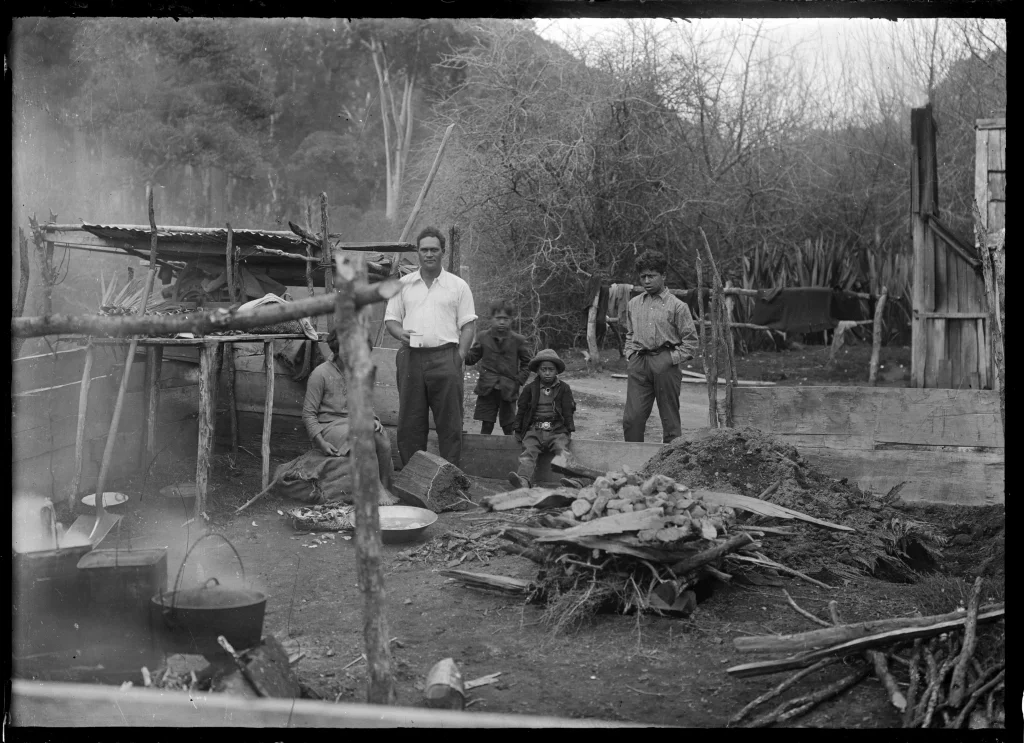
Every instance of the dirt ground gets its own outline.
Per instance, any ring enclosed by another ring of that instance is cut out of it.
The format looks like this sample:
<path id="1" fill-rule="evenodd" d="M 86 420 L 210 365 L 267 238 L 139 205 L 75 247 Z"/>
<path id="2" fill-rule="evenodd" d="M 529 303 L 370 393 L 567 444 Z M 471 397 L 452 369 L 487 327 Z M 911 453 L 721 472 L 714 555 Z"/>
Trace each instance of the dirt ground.
<path id="1" fill-rule="evenodd" d="M 384 545 L 387 609 L 400 704 L 420 705 L 422 682 L 431 666 L 444 657 L 454 657 L 466 680 L 501 671 L 500 683 L 471 690 L 469 713 L 477 710 L 719 728 L 743 705 L 780 682 L 779 675 L 741 680 L 729 678 L 724 669 L 755 658 L 737 653 L 731 642 L 737 636 L 802 631 L 813 627 L 786 605 L 783 587 L 805 608 L 825 618 L 827 601 L 836 599 L 847 622 L 947 610 L 956 605 L 973 575 L 984 569 L 997 596 L 1002 596 L 1002 551 L 992 568 L 995 547 L 989 546 L 1005 520 L 1001 507 L 985 514 L 926 506 L 915 511 L 939 527 L 950 541 L 939 584 L 901 585 L 861 576 L 839 580 L 831 591 L 787 577 L 782 586 L 720 585 L 689 619 L 603 614 L 579 631 L 554 637 L 540 621 L 542 609 L 519 599 L 476 592 L 440 576 L 445 560 L 403 560 L 404 545 Z M 303 679 L 329 700 L 358 702 L 364 700 L 365 663 L 344 667 L 359 657 L 362 647 L 362 599 L 357 584 L 353 541 L 295 532 L 278 511 L 288 504 L 266 500 L 236 518 L 229 511 L 259 490 L 259 461 L 243 453 L 237 460 L 219 453 L 211 475 L 212 528 L 225 535 L 239 551 L 247 578 L 269 595 L 264 633 L 291 635 L 307 655 L 296 666 Z M 144 485 L 139 478 L 122 484 L 123 491 L 146 496 L 133 500 L 123 528 L 108 539 L 125 547 L 167 546 L 172 573 L 195 535 L 182 504 L 162 499 L 155 492 L 169 482 L 190 479 L 191 462 L 174 469 L 154 470 Z M 577 392 L 577 437 L 621 439 L 620 419 L 626 381 L 609 377 L 618 362 L 610 357 L 609 369 L 589 375 L 582 360 L 572 358 L 565 377 Z M 871 676 L 848 693 L 795 721 L 796 726 L 877 728 L 899 726 L 878 682 Z M 232 551 L 218 540 L 206 540 L 185 566 L 184 583 L 194 585 L 200 577 L 237 575 Z M 460 568 L 530 579 L 536 578 L 536 566 L 523 557 L 507 555 L 463 562 Z M 787 378 L 779 383 L 802 383 L 814 362 L 788 351 L 762 361 L 761 366 Z M 681 401 L 685 429 L 694 430 L 706 424 L 706 392 L 702 385 L 684 385 Z M 423 538 L 436 541 L 449 530 L 472 532 L 474 512 L 444 513 Z M 479 430 L 471 420 L 475 371 L 467 371 L 467 431 Z M 792 692 L 800 695 L 833 678 L 819 675 L 803 681 Z M 476 494 L 506 489 L 504 482 L 478 482 Z M 660 442 L 661 430 L 655 410 L 646 440 Z M 172 663 L 203 665 L 202 658 L 175 656 Z"/>

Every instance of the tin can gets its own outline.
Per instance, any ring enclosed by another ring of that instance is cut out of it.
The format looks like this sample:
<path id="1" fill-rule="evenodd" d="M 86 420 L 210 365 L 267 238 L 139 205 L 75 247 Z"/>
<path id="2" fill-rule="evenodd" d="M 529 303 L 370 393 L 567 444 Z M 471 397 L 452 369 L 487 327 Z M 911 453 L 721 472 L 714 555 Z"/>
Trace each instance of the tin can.
<path id="1" fill-rule="evenodd" d="M 452 658 L 447 658 L 436 663 L 428 673 L 424 689 L 424 696 L 426 705 L 432 708 L 453 709 L 462 710 L 465 703 L 465 693 L 462 675 L 458 667 Z"/>

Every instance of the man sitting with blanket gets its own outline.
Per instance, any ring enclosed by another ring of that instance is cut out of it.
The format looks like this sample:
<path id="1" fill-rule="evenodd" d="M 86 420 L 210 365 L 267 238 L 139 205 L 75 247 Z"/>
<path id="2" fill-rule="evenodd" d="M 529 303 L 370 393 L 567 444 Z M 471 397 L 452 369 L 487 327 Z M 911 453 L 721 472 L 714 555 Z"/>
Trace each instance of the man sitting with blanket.
<path id="1" fill-rule="evenodd" d="M 312 450 L 294 460 L 279 467 L 275 474 L 278 494 L 316 503 L 341 500 L 352 502 L 352 489 L 347 388 L 345 376 L 338 358 L 339 342 L 336 333 L 333 329 L 326 341 L 332 353 L 331 358 L 314 369 L 308 379 L 302 414 L 304 424 L 313 446 Z M 394 470 L 389 439 L 379 420 L 375 417 L 374 441 L 379 477 L 378 483 L 379 505 L 393 505 L 399 500 L 389 493 Z M 308 490 L 312 482 L 312 493 Z"/>

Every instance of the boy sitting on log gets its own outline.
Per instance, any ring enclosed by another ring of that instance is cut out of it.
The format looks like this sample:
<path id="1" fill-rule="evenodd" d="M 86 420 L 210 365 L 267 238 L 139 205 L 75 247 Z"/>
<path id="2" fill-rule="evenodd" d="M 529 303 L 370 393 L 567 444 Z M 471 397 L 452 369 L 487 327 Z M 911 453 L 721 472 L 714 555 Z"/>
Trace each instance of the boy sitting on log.
<path id="1" fill-rule="evenodd" d="M 510 325 L 514 311 L 512 303 L 506 300 L 495 300 L 490 304 L 491 327 L 479 334 L 470 349 L 465 360 L 466 365 L 473 365 L 480 361 L 479 377 L 474 394 L 478 395 L 473 419 L 482 422 L 480 434 L 487 435 L 492 433 L 495 421 L 499 422 L 504 435 L 512 435 L 516 413 L 515 404 L 522 386 L 529 377 L 529 364 L 532 356 L 525 337 L 510 330 Z"/>
<path id="2" fill-rule="evenodd" d="M 509 480 L 513 486 L 527 488 L 532 486 L 538 455 L 544 452 L 552 452 L 557 455 L 566 451 L 570 442 L 571 434 L 575 429 L 573 416 L 576 406 L 569 385 L 557 378 L 557 374 L 564 372 L 565 366 L 554 350 L 546 349 L 539 352 L 529 363 L 529 371 L 538 373 L 535 379 L 525 387 L 518 400 L 518 410 L 514 426 L 516 439 L 523 447 L 518 470 L 509 474 Z"/>

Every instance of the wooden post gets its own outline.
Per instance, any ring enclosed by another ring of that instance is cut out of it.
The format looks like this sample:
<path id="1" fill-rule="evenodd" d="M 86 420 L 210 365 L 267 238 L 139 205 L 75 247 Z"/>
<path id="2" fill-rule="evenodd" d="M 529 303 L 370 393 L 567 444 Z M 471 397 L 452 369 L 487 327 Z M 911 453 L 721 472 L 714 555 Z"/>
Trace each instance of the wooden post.
<path id="1" fill-rule="evenodd" d="M 590 357 L 590 362 L 597 370 L 601 370 L 602 366 L 602 361 L 600 355 L 600 351 L 598 347 L 596 329 L 598 310 L 602 285 L 603 281 L 595 281 L 596 289 L 588 311 L 587 328 L 587 340 L 588 350 Z"/>
<path id="2" fill-rule="evenodd" d="M 146 404 L 145 421 L 145 431 L 142 464 L 145 466 L 156 452 L 155 431 L 159 405 L 160 385 L 164 347 L 159 345 L 147 348 L 145 399 Z"/>
<path id="3" fill-rule="evenodd" d="M 328 237 L 329 233 L 328 202 L 327 196 L 325 192 L 321 192 L 320 196 L 321 220 L 321 263 L 325 268 L 325 273 L 324 284 L 326 293 L 330 295 L 334 290 L 333 271 L 333 251 Z"/>
<path id="4" fill-rule="evenodd" d="M 228 397 L 228 410 L 230 419 L 231 441 L 232 454 L 237 456 L 239 447 L 238 426 L 238 418 L 236 386 L 234 343 L 226 342 L 223 349 L 226 380 L 226 389 Z"/>
<path id="5" fill-rule="evenodd" d="M 873 326 L 872 349 L 869 366 L 869 373 L 868 384 L 872 386 L 876 385 L 877 374 L 879 363 L 884 309 L 887 297 L 887 287 L 883 286 L 875 309 Z"/>
<path id="6" fill-rule="evenodd" d="M 930 105 L 911 111 L 912 166 L 911 171 L 911 220 L 914 256 L 912 335 L 912 384 L 916 387 L 924 387 L 929 384 L 934 385 L 938 359 L 945 356 L 945 320 L 929 319 L 922 314 L 935 310 L 935 269 L 936 263 L 934 233 L 926 227 L 928 217 L 938 212 L 937 176 L 937 160 L 934 123 Z M 928 371 L 929 360 L 935 362 L 936 370 Z"/>
<path id="7" fill-rule="evenodd" d="M 449 272 L 457 276 L 461 275 L 460 233 L 460 231 L 457 225 L 452 225 L 449 230 L 448 238 L 449 260 Z"/>
<path id="8" fill-rule="evenodd" d="M 707 382 L 707 386 L 709 402 L 709 427 L 716 429 L 719 425 L 717 399 L 717 386 L 718 372 L 712 338 L 709 338 L 709 334 L 713 336 L 714 321 L 712 309 L 712 318 L 705 317 L 703 298 L 705 294 L 703 283 L 703 268 L 698 247 L 695 263 L 698 285 L 698 311 L 700 322 L 698 329 L 702 359 L 702 364 Z M 709 322 L 705 323 L 707 318 Z"/>
<path id="9" fill-rule="evenodd" d="M 75 469 L 68 495 L 69 506 L 74 506 L 80 487 L 83 462 L 85 432 L 88 408 L 88 399 L 91 383 L 91 374 L 94 357 L 94 347 L 90 338 L 87 346 L 81 381 L 76 432 L 75 455 Z"/>
<path id="10" fill-rule="evenodd" d="M 715 419 L 720 423 L 717 413 L 717 389 L 718 355 L 720 348 L 724 351 L 726 390 L 726 417 L 725 426 L 732 426 L 732 417 L 733 387 L 735 383 L 735 374 L 730 344 L 723 333 L 731 334 L 731 328 L 725 315 L 723 286 L 705 233 L 702 228 L 698 228 L 701 234 L 711 272 L 711 331 L 712 339 L 710 355 L 713 359 L 714 377 L 708 376 L 709 395 L 713 387 L 715 406 Z"/>
<path id="11" fill-rule="evenodd" d="M 261 450 L 261 457 L 262 489 L 266 489 L 270 482 L 270 442 L 274 401 L 275 367 L 272 341 L 266 341 L 264 345 L 264 352 L 266 383 L 266 389 Z"/>
<path id="12" fill-rule="evenodd" d="M 227 232 L 226 249 L 226 273 L 229 302 L 233 303 L 237 301 L 234 258 L 233 251 L 233 231 L 229 221 L 226 225 Z"/>
<path id="13" fill-rule="evenodd" d="M 364 639 L 368 670 L 367 702 L 378 704 L 393 704 L 395 700 L 395 684 L 392 672 L 385 608 L 386 604 L 378 507 L 379 479 L 374 446 L 374 420 L 371 402 L 373 392 L 375 368 L 371 360 L 364 322 L 360 322 L 360 314 L 365 319 L 366 311 L 356 312 L 353 289 L 357 276 L 357 268 L 347 256 L 339 255 L 336 260 L 339 289 L 336 295 L 335 328 L 338 334 L 349 392 L 349 415 L 356 530 L 355 537 L 358 582 L 364 597 Z"/>
<path id="14" fill-rule="evenodd" d="M 195 517 L 200 518 L 207 508 L 207 497 L 210 462 L 214 441 L 215 409 L 216 363 L 215 356 L 219 345 L 211 341 L 205 341 L 200 348 L 199 411 L 198 448 L 197 452 Z"/>

